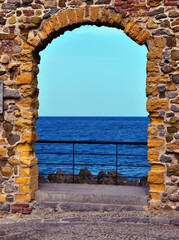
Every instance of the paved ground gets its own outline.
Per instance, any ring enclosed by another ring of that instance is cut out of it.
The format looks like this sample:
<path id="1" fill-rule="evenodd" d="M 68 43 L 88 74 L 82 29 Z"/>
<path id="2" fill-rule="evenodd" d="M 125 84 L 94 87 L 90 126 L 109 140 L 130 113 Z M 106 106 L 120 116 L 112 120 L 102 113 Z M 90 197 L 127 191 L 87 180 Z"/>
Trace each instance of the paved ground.
<path id="1" fill-rule="evenodd" d="M 47 208 L 44 212 L 37 210 L 31 215 L 27 215 L 1 216 L 0 221 L 0 239 L 13 240 L 34 240 L 38 239 L 47 240 L 77 240 L 75 239 L 83 240 L 87 239 L 111 240 L 124 239 L 122 240 L 135 239 L 144 240 L 142 239 L 152 240 L 156 239 L 161 240 L 166 240 L 170 239 L 175 240 L 179 239 L 179 212 L 153 213 L 145 211 L 136 211 L 94 212 L 50 212 Z"/>

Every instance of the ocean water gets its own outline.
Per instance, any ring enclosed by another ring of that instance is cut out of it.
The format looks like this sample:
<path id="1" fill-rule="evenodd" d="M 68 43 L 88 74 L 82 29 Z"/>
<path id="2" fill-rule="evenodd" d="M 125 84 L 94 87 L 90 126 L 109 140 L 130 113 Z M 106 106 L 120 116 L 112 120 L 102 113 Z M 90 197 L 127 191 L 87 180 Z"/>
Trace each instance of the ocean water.
<path id="1" fill-rule="evenodd" d="M 36 127 L 37 127 L 36 131 L 39 137 L 39 140 L 82 141 L 112 141 L 127 142 L 147 142 L 147 126 L 149 122 L 149 117 L 41 117 L 37 120 Z M 101 145 L 101 144 L 90 145 L 86 144 L 75 144 L 75 164 L 82 164 L 75 166 L 75 175 L 79 172 L 81 168 L 87 168 L 96 176 L 101 170 L 106 171 L 116 171 L 116 166 L 104 166 L 105 164 L 110 165 L 116 165 L 116 145 L 112 144 Z M 59 168 L 67 173 L 72 172 L 72 166 L 67 165 L 73 163 L 73 157 L 72 152 L 73 148 L 73 144 L 41 143 L 36 143 L 35 145 L 37 158 L 39 163 L 39 172 L 46 176 L 53 173 Z M 118 145 L 117 149 L 118 157 L 117 156 L 118 164 L 118 171 L 122 176 L 126 176 L 132 179 L 138 179 L 146 175 L 149 169 L 149 165 L 147 161 L 147 146 L 133 145 Z M 134 156 L 136 155 L 144 155 L 142 156 Z M 59 153 L 66 153 L 64 154 L 57 154 Z M 89 166 L 88 164 L 95 164 Z"/>

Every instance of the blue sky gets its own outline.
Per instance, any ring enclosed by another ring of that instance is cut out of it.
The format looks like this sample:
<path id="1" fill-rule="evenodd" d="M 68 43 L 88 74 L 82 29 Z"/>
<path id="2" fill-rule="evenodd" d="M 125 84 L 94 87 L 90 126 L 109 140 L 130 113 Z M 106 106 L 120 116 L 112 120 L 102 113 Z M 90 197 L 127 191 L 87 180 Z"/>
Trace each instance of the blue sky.
<path id="1" fill-rule="evenodd" d="M 40 90 L 39 97 L 40 105 L 39 112 L 39 116 L 147 116 L 146 107 L 146 96 L 145 92 L 146 82 L 146 58 L 147 50 L 146 46 L 139 46 L 121 31 L 114 28 L 90 26 L 83 26 L 72 31 L 67 31 L 62 35 L 54 40 L 40 53 L 41 57 L 41 62 L 39 66 L 40 70 L 38 77 L 39 82 L 38 86 Z"/>

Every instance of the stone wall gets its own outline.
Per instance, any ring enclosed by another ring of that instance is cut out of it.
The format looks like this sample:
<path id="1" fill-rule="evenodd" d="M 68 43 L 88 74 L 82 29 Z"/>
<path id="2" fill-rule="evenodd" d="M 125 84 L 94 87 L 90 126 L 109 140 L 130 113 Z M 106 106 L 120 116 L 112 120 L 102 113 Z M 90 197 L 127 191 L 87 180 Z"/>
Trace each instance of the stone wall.
<path id="1" fill-rule="evenodd" d="M 137 43 L 141 45 L 145 44 L 148 49 L 147 60 L 147 78 L 146 82 L 147 106 L 151 122 L 148 127 L 148 158 L 151 168 L 148 175 L 148 180 L 150 185 L 149 198 L 149 208 L 179 209 L 179 97 L 178 93 L 179 83 L 179 12 L 176 0 L 77 0 L 0 0 L 0 78 L 4 83 L 4 111 L 0 118 L 0 202 L 12 203 L 17 202 L 31 202 L 34 198 L 34 194 L 38 187 L 38 168 L 35 154 L 34 143 L 38 140 L 35 131 L 35 123 L 38 116 L 38 92 L 37 83 L 38 65 L 40 61 L 39 52 L 45 48 L 52 40 L 65 32 L 86 24 L 101 26 L 108 26 L 120 29 Z"/>

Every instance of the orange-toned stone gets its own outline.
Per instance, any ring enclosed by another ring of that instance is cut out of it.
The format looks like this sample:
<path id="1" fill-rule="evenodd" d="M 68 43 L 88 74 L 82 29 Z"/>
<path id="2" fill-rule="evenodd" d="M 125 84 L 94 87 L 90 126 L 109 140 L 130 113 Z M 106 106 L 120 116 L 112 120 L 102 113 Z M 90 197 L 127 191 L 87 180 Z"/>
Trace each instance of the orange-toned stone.
<path id="1" fill-rule="evenodd" d="M 0 145 L 4 145 L 5 144 L 5 140 L 1 139 L 0 141 Z"/>
<path id="2" fill-rule="evenodd" d="M 35 111 L 23 111 L 22 115 L 24 119 L 34 120 L 32 119 L 36 120 L 38 117 L 38 111 L 37 110 Z"/>
<path id="3" fill-rule="evenodd" d="M 148 135 L 150 135 L 152 137 L 156 137 L 157 135 L 157 131 L 155 126 L 148 126 Z"/>
<path id="4" fill-rule="evenodd" d="M 13 54 L 15 58 L 16 57 L 19 61 L 26 62 L 26 63 L 29 62 L 33 62 L 34 60 L 32 53 L 32 51 L 30 50 L 23 50 L 23 51 L 19 53 Z"/>
<path id="5" fill-rule="evenodd" d="M 0 202 L 5 202 L 6 200 L 6 195 L 1 193 L 0 194 Z"/>
<path id="6" fill-rule="evenodd" d="M 155 47 L 162 48 L 165 46 L 165 41 L 166 41 L 164 37 L 155 37 L 154 41 Z"/>
<path id="7" fill-rule="evenodd" d="M 159 192 L 157 193 L 161 192 L 164 192 L 165 190 L 165 185 L 163 184 L 156 184 L 150 183 L 149 185 L 150 191 L 155 192 Z"/>
<path id="8" fill-rule="evenodd" d="M 66 12 L 58 12 L 57 16 L 58 18 L 59 23 L 60 21 L 61 27 L 65 27 L 68 26 L 68 21 Z"/>
<path id="9" fill-rule="evenodd" d="M 32 133 L 26 133 L 22 135 L 22 139 L 21 142 L 24 143 L 31 143 L 39 141 L 38 140 L 38 134 L 34 132 Z"/>
<path id="10" fill-rule="evenodd" d="M 37 189 L 38 191 L 38 184 L 36 183 L 37 184 L 25 185 L 19 185 L 19 193 L 22 194 L 27 194 L 35 192 Z"/>
<path id="11" fill-rule="evenodd" d="M 4 176 L 8 177 L 12 176 L 13 172 L 12 168 L 10 166 L 6 166 L 1 169 L 1 174 Z"/>
<path id="12" fill-rule="evenodd" d="M 168 75 L 164 74 L 166 75 L 159 75 L 153 76 L 147 75 L 147 83 L 151 83 L 149 84 L 154 83 L 158 84 L 161 83 L 170 83 L 171 81 Z"/>
<path id="13" fill-rule="evenodd" d="M 176 20 L 171 23 L 172 27 L 173 26 L 179 25 L 179 19 Z"/>
<path id="14" fill-rule="evenodd" d="M 8 162 L 11 166 L 14 166 L 19 165 L 20 161 L 17 159 L 10 159 L 9 157 Z"/>
<path id="15" fill-rule="evenodd" d="M 151 164 L 150 167 L 151 167 L 151 171 L 154 172 L 164 172 L 165 170 L 165 166 L 161 164 Z"/>
<path id="16" fill-rule="evenodd" d="M 34 193 L 29 193 L 31 194 L 16 194 L 15 197 L 15 201 L 18 202 L 28 202 L 32 201 L 35 197 Z"/>
<path id="17" fill-rule="evenodd" d="M 77 21 L 76 10 L 74 9 L 68 9 L 66 12 L 69 22 L 70 25 L 77 23 Z"/>
<path id="18" fill-rule="evenodd" d="M 166 145 L 168 149 L 173 150 L 178 150 L 179 148 L 179 140 L 177 140 L 174 142 Z"/>
<path id="19" fill-rule="evenodd" d="M 160 201 L 160 193 L 154 192 L 150 192 L 151 199 L 154 201 Z M 158 208 L 157 207 L 157 209 L 158 209 Z"/>
<path id="20" fill-rule="evenodd" d="M 157 62 L 153 61 L 147 61 L 147 72 L 158 72 L 158 67 Z"/>
<path id="21" fill-rule="evenodd" d="M 108 9 L 107 9 L 104 7 L 102 7 L 101 12 L 101 19 L 100 19 L 102 23 L 104 23 L 108 22 L 109 14 Z"/>
<path id="22" fill-rule="evenodd" d="M 23 176 L 30 176 L 28 177 L 35 175 L 39 174 L 38 173 L 38 166 L 37 165 L 29 168 L 21 168 L 20 170 L 20 174 L 21 178 Z"/>
<path id="23" fill-rule="evenodd" d="M 132 18 L 127 24 L 124 30 L 124 34 L 125 32 L 128 36 L 131 30 L 135 24 L 135 23 Z"/>
<path id="24" fill-rule="evenodd" d="M 5 156 L 6 154 L 6 149 L 0 149 L 0 156 Z"/>
<path id="25" fill-rule="evenodd" d="M 32 159 L 33 158 L 34 160 L 35 156 L 35 150 L 30 150 L 32 151 L 28 150 L 30 151 L 24 150 L 26 151 L 20 151 L 20 158 L 23 159 L 21 158 L 28 159 Z"/>
<path id="26" fill-rule="evenodd" d="M 149 171 L 148 174 L 148 182 L 151 183 L 160 184 L 164 183 L 164 172 L 153 172 Z"/>
<path id="27" fill-rule="evenodd" d="M 97 21 L 98 19 L 99 9 L 100 8 L 96 6 L 92 6 L 90 7 L 91 13 L 91 20 L 93 23 Z"/>
<path id="28" fill-rule="evenodd" d="M 29 38 L 27 41 L 29 44 L 36 48 L 37 47 L 40 45 L 41 45 L 41 40 L 38 35 L 37 36 Z"/>
<path id="29" fill-rule="evenodd" d="M 34 129 L 34 127 L 35 123 L 33 121 L 29 120 L 21 120 L 19 121 L 15 121 L 14 123 L 15 127 L 15 131 L 20 132 L 25 132 L 23 131 L 28 130 L 32 132 Z"/>
<path id="30" fill-rule="evenodd" d="M 164 118 L 162 117 L 151 117 L 150 120 L 151 120 L 151 124 L 162 125 L 164 124 Z"/>
<path id="31" fill-rule="evenodd" d="M 17 101 L 17 104 L 21 105 L 23 107 L 32 108 L 30 107 L 35 108 L 36 103 L 35 99 L 31 99 L 29 100 L 25 100 Z"/>
<path id="32" fill-rule="evenodd" d="M 61 28 L 61 25 L 59 21 L 57 16 L 52 16 L 50 19 L 50 23 L 54 30 L 57 31 Z"/>
<path id="33" fill-rule="evenodd" d="M 29 152 L 30 151 L 34 151 L 34 144 L 31 144 L 25 143 L 23 144 L 19 144 L 16 146 L 16 150 L 19 151 L 25 151 Z"/>
<path id="34" fill-rule="evenodd" d="M 143 27 L 138 24 L 134 24 L 132 28 L 130 30 L 128 34 L 129 37 L 135 41 L 136 41 L 137 37 L 139 37 L 141 34 L 143 30 Z"/>
<path id="35" fill-rule="evenodd" d="M 169 83 L 167 86 L 167 91 L 176 91 L 177 89 L 175 84 L 173 83 Z"/>
<path id="36" fill-rule="evenodd" d="M 158 151 L 151 149 L 150 148 L 147 152 L 148 160 L 150 162 L 158 162 L 158 158 L 159 156 Z"/>
<path id="37" fill-rule="evenodd" d="M 157 24 L 152 20 L 151 22 L 150 20 L 147 24 L 147 28 L 150 29 L 154 29 L 158 28 L 158 24 Z"/>
<path id="38" fill-rule="evenodd" d="M 148 141 L 148 147 L 151 148 L 158 150 L 163 148 L 164 142 L 162 139 L 153 138 L 149 138 Z"/>
<path id="39" fill-rule="evenodd" d="M 166 100 L 147 100 L 147 110 L 148 112 L 152 111 L 163 110 L 168 110 L 168 101 Z"/>
<path id="40" fill-rule="evenodd" d="M 153 48 L 150 50 L 149 51 L 147 55 L 147 59 L 150 60 L 156 59 L 161 60 L 162 59 L 162 55 L 163 49 L 159 48 Z"/>
<path id="41" fill-rule="evenodd" d="M 25 167 L 23 168 L 28 167 L 36 166 L 38 161 L 37 158 L 33 158 L 29 159 L 22 158 L 20 159 L 21 167 Z"/>
<path id="42" fill-rule="evenodd" d="M 17 85 L 30 84 L 35 84 L 35 80 L 34 82 L 35 77 L 32 75 L 19 75 L 18 74 L 16 83 Z"/>
<path id="43" fill-rule="evenodd" d="M 151 95 L 152 96 L 157 96 L 158 92 L 157 90 L 157 86 L 153 84 L 151 85 L 147 84 L 146 88 L 146 92 L 147 96 Z"/>
<path id="44" fill-rule="evenodd" d="M 45 21 L 42 26 L 43 30 L 48 34 L 46 35 L 50 35 L 53 31 L 53 29 L 51 25 L 48 21 Z"/>
<path id="45" fill-rule="evenodd" d="M 84 8 L 85 7 L 76 9 L 77 22 L 80 23 L 82 23 L 84 20 Z"/>
<path id="46" fill-rule="evenodd" d="M 34 86 L 29 85 L 25 85 L 21 87 L 22 95 L 22 96 L 26 98 L 26 97 L 33 96 L 35 93 L 37 88 Z"/>
<path id="47" fill-rule="evenodd" d="M 37 65 L 36 64 L 28 63 L 30 64 L 25 64 L 23 65 L 21 70 L 24 72 L 38 73 L 39 71 L 39 69 Z"/>
<path id="48" fill-rule="evenodd" d="M 28 184 L 26 185 L 30 184 L 33 184 L 38 182 L 38 175 L 33 175 L 35 176 L 23 177 L 16 177 L 15 180 L 15 184 Z"/>

